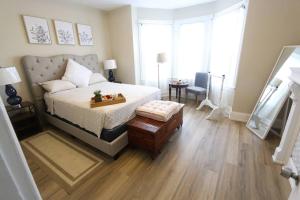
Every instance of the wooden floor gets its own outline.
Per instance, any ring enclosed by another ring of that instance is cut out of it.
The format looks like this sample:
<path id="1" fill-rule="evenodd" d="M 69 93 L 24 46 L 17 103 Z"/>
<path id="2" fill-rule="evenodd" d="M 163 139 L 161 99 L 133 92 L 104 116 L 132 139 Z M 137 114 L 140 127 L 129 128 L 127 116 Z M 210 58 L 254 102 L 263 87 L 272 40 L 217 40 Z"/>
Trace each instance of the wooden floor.
<path id="1" fill-rule="evenodd" d="M 255 136 L 246 129 L 244 124 L 230 121 L 226 119 L 221 122 L 215 122 L 204 119 L 208 112 L 194 110 L 196 106 L 190 104 L 184 108 L 184 123 L 182 129 L 178 131 L 165 147 L 160 155 L 154 161 L 144 152 L 137 149 L 126 149 L 119 159 L 115 161 L 107 158 L 95 150 L 90 150 L 96 155 L 105 160 L 105 162 L 99 172 L 70 195 L 68 194 L 28 157 L 28 161 L 43 199 L 82 199 L 86 200 L 93 199 L 120 199 L 124 200 L 141 199 L 151 199 L 166 200 L 170 199 L 187 200 L 193 199 L 202 200 L 208 199 L 225 200 L 242 200 L 246 199 L 261 200 L 283 200 L 287 199 L 290 189 L 288 181 L 280 176 L 280 166 L 273 164 L 271 157 L 280 140 L 275 136 L 268 137 L 264 142 Z"/>

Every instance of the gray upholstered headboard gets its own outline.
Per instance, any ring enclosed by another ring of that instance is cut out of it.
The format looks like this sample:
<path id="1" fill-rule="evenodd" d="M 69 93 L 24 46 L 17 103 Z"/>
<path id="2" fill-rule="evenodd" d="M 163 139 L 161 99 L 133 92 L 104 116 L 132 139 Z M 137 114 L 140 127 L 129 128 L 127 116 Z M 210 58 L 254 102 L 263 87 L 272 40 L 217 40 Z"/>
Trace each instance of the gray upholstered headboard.
<path id="1" fill-rule="evenodd" d="M 71 55 L 60 55 L 49 57 L 29 56 L 25 56 L 22 58 L 22 62 L 31 93 L 34 101 L 39 112 L 44 112 L 45 106 L 43 100 L 44 91 L 38 83 L 44 82 L 50 80 L 61 79 L 65 71 L 67 62 L 69 58 L 83 65 L 89 69 L 94 72 L 102 72 L 99 65 L 97 55 L 95 54 L 92 54 L 83 56 Z"/>

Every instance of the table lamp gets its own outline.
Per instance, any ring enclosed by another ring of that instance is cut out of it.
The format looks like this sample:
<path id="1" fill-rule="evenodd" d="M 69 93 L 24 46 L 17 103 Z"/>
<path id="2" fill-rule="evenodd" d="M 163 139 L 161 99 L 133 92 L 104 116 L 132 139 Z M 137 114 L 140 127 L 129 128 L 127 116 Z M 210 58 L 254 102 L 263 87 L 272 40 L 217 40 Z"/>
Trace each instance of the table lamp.
<path id="1" fill-rule="evenodd" d="M 104 63 L 104 68 L 105 70 L 109 70 L 109 76 L 108 80 L 111 82 L 115 81 L 115 76 L 114 78 L 113 72 L 112 70 L 117 68 L 116 60 L 110 59 L 112 60 L 105 60 Z"/>
<path id="2" fill-rule="evenodd" d="M 0 67 L 0 85 L 5 85 L 5 91 L 7 95 L 8 96 L 7 101 L 8 104 L 13 106 L 20 107 L 21 101 L 22 103 L 22 98 L 19 96 L 17 96 L 17 92 L 15 88 L 11 85 L 15 83 L 21 82 L 21 80 L 18 73 L 16 69 L 17 68 L 13 66 L 11 67 Z"/>
<path id="3" fill-rule="evenodd" d="M 166 53 L 161 52 L 163 53 L 158 53 L 157 56 L 158 70 L 158 88 L 160 88 L 160 79 L 159 72 L 160 74 L 159 66 L 160 68 L 160 63 L 165 63 L 167 61 L 166 54 Z"/>

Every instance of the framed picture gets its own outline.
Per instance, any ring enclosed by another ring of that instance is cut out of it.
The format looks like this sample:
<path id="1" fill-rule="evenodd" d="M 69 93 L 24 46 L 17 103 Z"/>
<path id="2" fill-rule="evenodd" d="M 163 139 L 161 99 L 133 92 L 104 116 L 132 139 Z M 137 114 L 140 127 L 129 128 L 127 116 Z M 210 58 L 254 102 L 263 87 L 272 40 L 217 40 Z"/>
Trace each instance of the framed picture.
<path id="1" fill-rule="evenodd" d="M 51 44 L 51 41 L 50 34 L 48 26 L 47 21 L 46 19 L 36 17 L 28 16 L 23 16 L 25 27 L 27 34 L 29 42 L 29 43 L 34 44 Z"/>
<path id="2" fill-rule="evenodd" d="M 77 24 L 78 37 L 79 39 L 80 45 L 85 46 L 93 45 L 93 41 L 92 30 L 91 26 L 81 24 Z"/>
<path id="3" fill-rule="evenodd" d="M 62 21 L 56 20 L 54 20 L 54 25 L 55 27 L 58 44 L 69 45 L 75 45 L 75 41 L 73 28 L 73 24 L 69 22 Z"/>

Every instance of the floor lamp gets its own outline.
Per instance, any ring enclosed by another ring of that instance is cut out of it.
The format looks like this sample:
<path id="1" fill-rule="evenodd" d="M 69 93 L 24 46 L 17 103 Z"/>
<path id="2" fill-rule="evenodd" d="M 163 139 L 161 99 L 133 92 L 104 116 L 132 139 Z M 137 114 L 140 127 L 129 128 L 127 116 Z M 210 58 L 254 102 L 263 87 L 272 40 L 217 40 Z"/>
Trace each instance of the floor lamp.
<path id="1" fill-rule="evenodd" d="M 158 53 L 157 56 L 158 70 L 158 88 L 160 88 L 160 78 L 159 73 L 160 75 L 160 68 L 159 70 L 160 64 L 167 62 L 165 61 L 167 61 L 166 56 L 166 54 L 164 53 Z"/>

